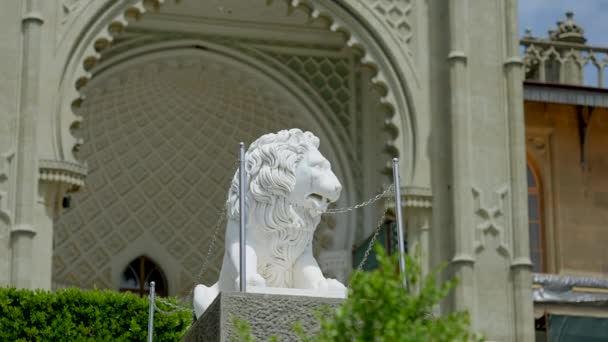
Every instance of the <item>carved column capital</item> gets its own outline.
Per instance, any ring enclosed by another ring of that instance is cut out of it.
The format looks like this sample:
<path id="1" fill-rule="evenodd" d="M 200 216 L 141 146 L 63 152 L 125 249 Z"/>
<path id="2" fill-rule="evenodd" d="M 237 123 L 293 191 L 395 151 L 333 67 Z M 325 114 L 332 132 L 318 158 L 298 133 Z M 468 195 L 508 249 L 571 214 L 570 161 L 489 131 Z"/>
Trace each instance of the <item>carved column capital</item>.
<path id="1" fill-rule="evenodd" d="M 83 165 L 65 161 L 42 159 L 39 162 L 39 179 L 45 181 L 62 183 L 67 185 L 75 191 L 83 186 L 87 171 L 87 167 Z"/>
<path id="2" fill-rule="evenodd" d="M 401 194 L 402 206 L 405 208 L 432 208 L 432 193 L 431 189 L 423 187 L 411 186 L 401 186 Z M 394 195 L 391 194 L 391 201 L 389 205 L 390 207 L 394 207 Z"/>
<path id="3" fill-rule="evenodd" d="M 38 164 L 39 175 L 38 196 L 38 202 L 46 207 L 47 215 L 53 219 L 57 218 L 66 192 L 76 192 L 83 186 L 87 170 L 86 166 L 65 161 L 49 160 L 41 159 Z"/>

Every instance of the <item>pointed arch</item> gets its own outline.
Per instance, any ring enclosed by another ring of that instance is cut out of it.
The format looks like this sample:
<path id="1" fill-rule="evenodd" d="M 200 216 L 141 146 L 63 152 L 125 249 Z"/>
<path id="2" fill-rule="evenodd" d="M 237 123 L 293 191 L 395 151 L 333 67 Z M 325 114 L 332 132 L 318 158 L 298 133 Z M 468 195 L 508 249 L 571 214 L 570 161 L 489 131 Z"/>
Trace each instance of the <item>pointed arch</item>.
<path id="1" fill-rule="evenodd" d="M 542 181 L 540 176 L 539 169 L 533 159 L 528 154 L 527 161 L 527 174 L 528 196 L 528 213 L 529 231 L 530 253 L 533 266 L 533 272 L 539 273 L 544 272 L 546 268 L 545 245 L 543 221 L 543 202 Z"/>
<path id="2" fill-rule="evenodd" d="M 124 270 L 121 278 L 119 291 L 124 292 L 131 292 L 143 297 L 149 293 L 150 282 L 155 282 L 155 291 L 158 296 L 168 296 L 168 285 L 165 273 L 152 259 L 144 255 L 141 255 L 129 263 Z"/>

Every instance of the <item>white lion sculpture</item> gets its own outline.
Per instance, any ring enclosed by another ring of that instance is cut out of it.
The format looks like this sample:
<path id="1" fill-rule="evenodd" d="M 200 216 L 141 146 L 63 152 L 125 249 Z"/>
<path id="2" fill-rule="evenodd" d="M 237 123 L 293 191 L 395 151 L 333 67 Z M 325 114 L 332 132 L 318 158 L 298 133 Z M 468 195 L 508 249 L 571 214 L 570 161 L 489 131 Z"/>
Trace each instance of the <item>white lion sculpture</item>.
<path id="1" fill-rule="evenodd" d="M 247 177 L 246 196 L 247 220 L 246 233 L 246 286 L 309 289 L 321 294 L 346 297 L 346 287 L 338 281 L 324 277 L 317 262 L 313 256 L 312 245 L 314 232 L 329 204 L 338 200 L 342 188 L 327 159 L 318 151 L 319 139 L 312 133 L 294 129 L 264 135 L 251 144 L 245 156 Z M 197 285 L 194 290 L 194 308 L 197 319 L 203 313 L 221 291 L 236 291 L 239 287 L 239 179 L 237 170 L 230 188 L 227 203 L 228 219 L 225 238 L 225 252 L 218 282 L 212 286 Z"/>

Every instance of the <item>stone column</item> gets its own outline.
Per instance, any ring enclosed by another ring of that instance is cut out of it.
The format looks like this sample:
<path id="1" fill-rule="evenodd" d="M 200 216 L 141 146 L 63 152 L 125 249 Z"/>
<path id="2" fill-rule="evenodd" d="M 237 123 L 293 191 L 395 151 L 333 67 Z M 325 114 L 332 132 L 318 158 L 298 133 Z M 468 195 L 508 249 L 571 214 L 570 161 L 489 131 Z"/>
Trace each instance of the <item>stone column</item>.
<path id="1" fill-rule="evenodd" d="M 532 265 L 529 248 L 529 235 L 527 195 L 527 184 L 526 139 L 523 103 L 523 94 L 524 68 L 519 52 L 519 44 L 517 24 L 518 20 L 517 0 L 507 0 L 505 5 L 506 33 L 506 57 L 503 64 L 506 78 L 508 117 L 509 156 L 512 194 L 511 199 L 513 248 L 511 259 L 511 273 L 513 278 L 515 323 L 514 341 L 532 341 L 534 337 L 533 320 L 534 322 L 533 310 L 532 291 L 531 287 L 532 281 L 531 275 Z"/>
<path id="2" fill-rule="evenodd" d="M 2 2 L 2 10 L 0 10 L 0 44 L 1 48 L 0 59 L 0 85 L 0 286 L 6 286 L 11 284 L 11 233 L 14 217 L 15 164 L 17 121 L 19 117 L 20 71 L 22 48 L 22 29 L 21 25 L 22 7 L 22 1 L 11 0 Z"/>
<path id="3" fill-rule="evenodd" d="M 32 244 L 33 273 L 30 275 L 32 287 L 37 288 L 50 289 L 52 277 L 53 235 L 54 222 L 58 217 L 61 207 L 64 195 L 71 185 L 66 183 L 55 181 L 41 180 L 38 187 L 39 191 L 34 209 L 34 226 L 36 229 L 36 236 Z"/>
<path id="4" fill-rule="evenodd" d="M 49 180 L 46 172 L 40 174 L 42 178 L 37 187 L 38 191 L 35 201 L 30 210 L 31 214 L 31 224 L 26 225 L 14 226 L 12 230 L 12 267 L 11 271 L 12 285 L 21 288 L 33 288 L 50 289 L 52 277 L 53 235 L 53 225 L 59 214 L 64 194 L 73 185 L 57 180 Z"/>
<path id="5" fill-rule="evenodd" d="M 33 239 L 36 233 L 33 225 L 38 171 L 37 167 L 36 138 L 36 121 L 39 114 L 39 102 L 41 41 L 43 20 L 41 12 L 41 0 L 25 0 L 24 5 L 24 13 L 22 19 L 22 70 L 21 68 L 19 114 L 17 125 L 15 189 L 14 222 L 11 231 L 11 248 L 12 252 L 11 265 L 11 284 L 19 288 L 30 288 L 34 285 L 31 280 L 31 275 L 33 271 L 32 256 Z"/>
<path id="6" fill-rule="evenodd" d="M 471 115 L 469 105 L 471 95 L 469 89 L 470 76 L 467 52 L 468 48 L 468 24 L 470 20 L 468 15 L 470 4 L 468 0 L 449 0 L 449 52 L 447 58 L 449 77 L 450 94 L 449 101 L 451 109 L 450 115 L 451 129 L 452 179 L 452 202 L 454 214 L 454 233 L 453 241 L 454 255 L 451 260 L 454 276 L 458 278 L 460 282 L 453 297 L 453 309 L 460 311 L 472 308 L 469 305 L 475 301 L 473 274 L 474 268 L 474 258 L 471 253 L 473 241 L 470 230 L 473 226 L 472 207 L 472 199 L 470 195 L 470 189 L 472 168 L 471 161 L 471 130 Z"/>
<path id="7" fill-rule="evenodd" d="M 431 15 L 437 22 L 438 27 L 431 29 L 433 60 L 430 71 L 433 76 L 431 91 L 437 101 L 448 101 L 449 105 L 432 104 L 435 125 L 433 139 L 434 148 L 433 195 L 433 222 L 431 259 L 436 263 L 449 261 L 448 273 L 459 280 L 458 286 L 442 307 L 442 311 L 467 310 L 471 314 L 473 330 L 484 333 L 488 341 L 534 341 L 527 221 L 523 103 L 523 72 L 518 50 L 517 27 L 517 0 L 451 0 L 447 2 L 437 1 L 431 2 Z"/>

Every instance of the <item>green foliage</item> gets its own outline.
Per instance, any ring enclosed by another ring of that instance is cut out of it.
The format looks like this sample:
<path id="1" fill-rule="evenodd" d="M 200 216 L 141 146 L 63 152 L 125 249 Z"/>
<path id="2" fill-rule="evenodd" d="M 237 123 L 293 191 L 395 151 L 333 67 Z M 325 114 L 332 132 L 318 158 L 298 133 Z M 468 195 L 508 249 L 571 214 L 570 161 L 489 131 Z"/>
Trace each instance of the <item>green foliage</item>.
<path id="1" fill-rule="evenodd" d="M 465 312 L 456 312 L 440 317 L 434 317 L 432 312 L 456 284 L 453 279 L 438 286 L 437 277 L 442 268 L 431 271 L 429 275 L 423 277 L 419 260 L 406 257 L 408 292 L 403 287 L 403 279 L 398 270 L 398 255 L 388 257 L 380 245 L 375 245 L 378 268 L 370 272 L 357 272 L 353 276 L 349 290 L 348 298 L 340 308 L 334 310 L 328 309 L 318 314 L 321 326 L 319 333 L 313 336 L 307 336 L 304 330 L 299 324 L 295 324 L 294 329 L 303 342 L 356 341 L 462 341 L 478 340 L 481 338 L 469 332 L 469 315 Z M 239 332 L 242 339 L 249 342 L 253 341 L 246 322 L 234 322 L 240 324 Z"/>
<path id="2" fill-rule="evenodd" d="M 86 291 L 77 289 L 62 290 L 55 293 L 38 290 L 17 290 L 13 288 L 0 288 L 0 341 L 146 341 L 149 303 L 147 298 L 141 298 L 129 293 L 120 293 L 107 290 Z M 177 311 L 168 315 L 156 313 L 154 323 L 155 341 L 179 341 L 191 323 L 191 313 L 187 311 Z"/>
<path id="3" fill-rule="evenodd" d="M 379 267 L 371 272 L 359 272 L 354 274 L 350 286 L 348 299 L 343 306 L 336 310 L 333 314 L 321 316 L 321 327 L 320 334 L 309 341 L 467 341 L 477 338 L 469 332 L 469 315 L 465 312 L 454 312 L 442 317 L 433 317 L 432 311 L 457 283 L 453 279 L 437 286 L 437 276 L 442 268 L 432 271 L 426 277 L 422 277 L 422 271 L 419 260 L 406 256 L 406 274 L 409 291 L 404 291 L 402 275 L 398 272 L 398 255 L 388 256 L 380 246 L 375 245 Z"/>

